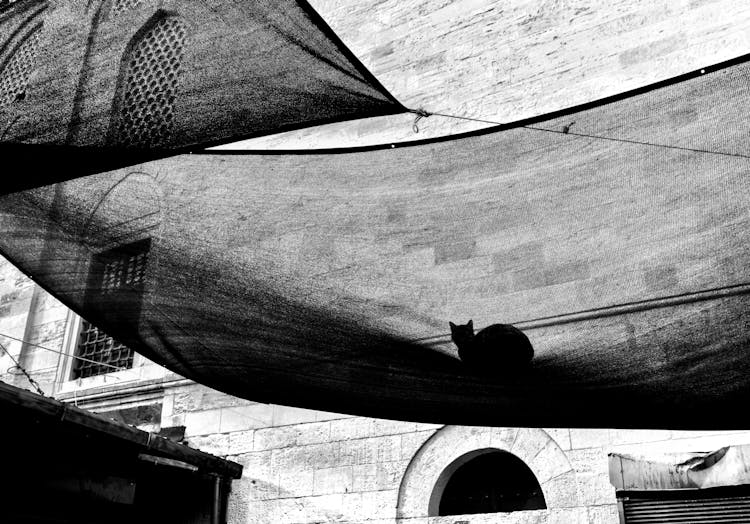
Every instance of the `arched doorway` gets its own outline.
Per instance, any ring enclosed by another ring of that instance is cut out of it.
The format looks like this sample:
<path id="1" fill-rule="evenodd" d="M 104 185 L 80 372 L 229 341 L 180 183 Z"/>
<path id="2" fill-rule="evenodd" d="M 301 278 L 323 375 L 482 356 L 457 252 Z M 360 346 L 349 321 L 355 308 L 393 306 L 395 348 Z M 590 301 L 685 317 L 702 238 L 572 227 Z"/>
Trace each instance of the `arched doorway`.
<path id="1" fill-rule="evenodd" d="M 546 503 L 539 483 L 530 468 L 518 457 L 508 452 L 495 449 L 487 449 L 473 452 L 463 456 L 455 461 L 445 470 L 436 484 L 431 500 L 431 516 L 438 516 L 546 509 Z"/>

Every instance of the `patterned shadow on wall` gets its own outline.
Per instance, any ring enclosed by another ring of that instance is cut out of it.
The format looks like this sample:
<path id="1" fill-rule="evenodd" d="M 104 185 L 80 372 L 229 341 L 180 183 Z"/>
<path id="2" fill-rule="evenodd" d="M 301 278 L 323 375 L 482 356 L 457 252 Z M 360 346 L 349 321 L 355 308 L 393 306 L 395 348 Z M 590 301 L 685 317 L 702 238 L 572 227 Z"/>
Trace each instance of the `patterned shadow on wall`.
<path id="1" fill-rule="evenodd" d="M 114 118 L 108 140 L 113 145 L 141 148 L 154 147 L 166 144 L 171 136 L 174 120 L 174 107 L 177 95 L 186 31 L 186 25 L 177 17 L 158 13 L 134 38 L 125 55 L 122 67 L 121 80 L 115 102 Z"/>

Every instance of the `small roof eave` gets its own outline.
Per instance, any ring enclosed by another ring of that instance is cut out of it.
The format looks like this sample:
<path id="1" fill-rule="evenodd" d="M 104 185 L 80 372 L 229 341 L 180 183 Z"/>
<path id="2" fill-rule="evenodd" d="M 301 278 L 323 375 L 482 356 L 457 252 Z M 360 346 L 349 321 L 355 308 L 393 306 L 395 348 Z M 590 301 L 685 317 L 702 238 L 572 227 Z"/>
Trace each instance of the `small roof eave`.
<path id="1" fill-rule="evenodd" d="M 745 485 L 750 485 L 750 443 L 745 445 L 727 446 L 711 452 L 691 453 L 671 453 L 648 457 L 614 453 L 609 454 L 609 472 L 611 484 L 619 491 L 637 491 L 697 489 Z"/>
<path id="2" fill-rule="evenodd" d="M 241 465 L 169 440 L 154 433 L 148 432 L 79 408 L 75 406 L 0 382 L 0 412 L 9 413 L 12 408 L 19 409 L 35 417 L 59 424 L 70 430 L 84 432 L 93 435 L 107 436 L 136 446 L 145 454 L 178 461 L 196 467 L 198 471 L 225 477 L 237 479 L 241 477 L 243 468 Z"/>

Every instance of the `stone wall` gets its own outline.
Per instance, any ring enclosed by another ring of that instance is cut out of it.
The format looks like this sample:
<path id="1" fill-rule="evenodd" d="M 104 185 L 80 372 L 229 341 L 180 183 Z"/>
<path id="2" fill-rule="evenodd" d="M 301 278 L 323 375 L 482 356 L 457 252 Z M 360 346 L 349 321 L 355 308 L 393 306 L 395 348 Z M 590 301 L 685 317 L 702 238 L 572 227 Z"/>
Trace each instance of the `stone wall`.
<path id="1" fill-rule="evenodd" d="M 604 0 L 596 2 L 563 2 L 556 0 L 517 1 L 499 3 L 479 0 L 373 0 L 354 2 L 335 0 L 313 0 L 309 1 L 352 51 L 395 97 L 407 107 L 495 122 L 509 122 L 588 102 L 692 71 L 750 52 L 750 4 L 742 0 L 702 0 L 693 2 L 664 0 Z M 250 140 L 236 147 L 271 149 L 340 147 L 416 140 L 475 130 L 492 124 L 434 116 L 420 121 L 418 135 L 412 129 L 413 113 L 330 125 Z"/>
<path id="2" fill-rule="evenodd" d="M 67 323 L 68 310 L 56 299 L 43 291 L 30 280 L 4 259 L 0 258 L 0 342 L 4 350 L 0 351 L 0 380 L 19 386 L 28 385 L 28 381 L 17 367 L 16 363 L 33 372 L 32 377 L 45 392 L 51 391 L 56 378 L 61 355 L 49 349 L 60 351 Z"/>
<path id="3" fill-rule="evenodd" d="M 488 522 L 513 523 L 619 523 L 614 489 L 609 481 L 607 454 L 611 452 L 642 454 L 676 451 L 707 451 L 730 445 L 750 442 L 750 431 L 702 432 L 658 430 L 492 428 L 434 425 L 357 417 L 236 400 L 199 385 L 189 385 L 166 394 L 163 423 L 185 426 L 189 444 L 236 461 L 245 467 L 243 478 L 233 484 L 231 503 L 232 522 L 262 523 L 369 522 L 377 523 L 450 524 L 460 521 L 476 524 Z M 506 514 L 428 517 L 428 505 L 438 475 L 454 460 L 466 452 L 490 447 L 512 452 L 531 468 L 543 488 L 548 510 Z"/>
<path id="4" fill-rule="evenodd" d="M 183 380 L 144 361 L 128 376 L 70 382 L 63 371 L 66 331 L 72 318 L 67 309 L 0 258 L 0 374 L 1 380 L 26 388 L 30 384 L 15 368 L 11 356 L 23 365 L 47 393 L 156 431 L 161 427 L 186 426 L 186 439 L 190 445 L 244 464 L 243 478 L 233 483 L 229 523 L 307 523 L 322 522 L 432 524 L 472 523 L 618 523 L 615 493 L 608 480 L 608 452 L 710 451 L 729 444 L 750 443 L 749 432 L 702 432 L 548 428 L 544 429 L 453 427 L 365 418 L 257 403 L 232 397 Z M 707 0 L 687 3 L 608 0 L 596 12 L 554 2 L 521 2 L 506 8 L 472 0 L 449 2 L 426 0 L 410 4 L 393 0 L 347 3 L 336 0 L 317 0 L 313 4 L 333 28 L 394 95 L 409 106 L 500 121 L 511 120 L 591 100 L 737 56 L 750 50 L 750 7 L 742 0 Z M 548 510 L 509 514 L 429 517 L 429 500 L 438 474 L 461 454 L 487 446 L 509 451 L 522 458 L 537 476 L 548 502 Z M 411 131 L 412 114 L 373 121 L 348 123 L 255 141 L 251 147 L 333 147 L 419 138 L 469 130 L 486 125 L 433 117 L 421 123 L 418 137 Z M 80 86 L 91 95 L 80 107 L 79 119 L 93 118 L 108 107 L 115 89 L 115 78 L 91 76 Z M 80 0 L 59 8 L 57 23 L 68 25 L 70 41 L 87 37 L 93 14 Z M 41 78 L 36 84 L 39 97 L 54 97 L 63 86 L 45 85 Z M 59 122 L 70 116 L 74 101 L 43 118 Z M 581 28 L 559 39 L 550 30 L 551 25 Z M 72 137 L 83 142 L 93 130 L 71 126 Z M 131 13 L 134 32 L 150 15 Z M 83 57 L 77 56 L 57 66 L 80 68 Z M 443 85 L 446 77 L 432 72 L 450 69 L 450 85 Z M 148 420 L 130 416 L 141 411 Z M 154 10 L 163 3 L 147 1 Z M 22 0 L 37 7 L 44 3 Z"/>

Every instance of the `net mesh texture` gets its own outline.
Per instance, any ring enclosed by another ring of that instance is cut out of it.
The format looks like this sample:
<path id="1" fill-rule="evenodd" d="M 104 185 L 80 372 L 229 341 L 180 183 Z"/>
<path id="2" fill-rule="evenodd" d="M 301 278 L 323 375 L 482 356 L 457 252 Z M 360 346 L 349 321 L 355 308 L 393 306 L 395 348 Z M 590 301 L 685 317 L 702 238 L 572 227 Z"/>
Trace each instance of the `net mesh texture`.
<path id="1" fill-rule="evenodd" d="M 25 96 L 30 77 L 36 64 L 36 59 L 38 52 L 40 30 L 37 29 L 29 35 L 11 56 L 0 73 L 0 109 L 6 107 L 15 101 Z"/>
<path id="2" fill-rule="evenodd" d="M 119 117 L 115 133 L 114 144 L 130 147 L 157 147 L 166 144 L 171 136 L 175 116 L 174 109 L 181 67 L 185 34 L 185 26 L 178 18 L 168 17 L 160 20 L 138 41 L 131 51 L 126 71 Z"/>
<path id="3" fill-rule="evenodd" d="M 750 397 L 750 315 L 747 264 L 750 254 L 750 153 L 747 136 L 750 65 L 743 61 L 681 81 L 499 131 L 405 147 L 338 153 L 182 155 L 4 196 L 0 200 L 0 252 L 87 319 L 148 358 L 208 386 L 255 401 L 388 418 L 469 425 L 720 429 L 747 425 L 742 413 Z M 471 318 L 478 329 L 498 322 L 515 324 L 526 332 L 537 353 L 530 369 L 507 377 L 494 368 L 477 372 L 462 365 L 450 340 L 448 321 L 464 323 Z M 111 290 L 112 259 L 148 252 L 136 282 Z"/>

